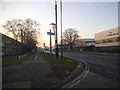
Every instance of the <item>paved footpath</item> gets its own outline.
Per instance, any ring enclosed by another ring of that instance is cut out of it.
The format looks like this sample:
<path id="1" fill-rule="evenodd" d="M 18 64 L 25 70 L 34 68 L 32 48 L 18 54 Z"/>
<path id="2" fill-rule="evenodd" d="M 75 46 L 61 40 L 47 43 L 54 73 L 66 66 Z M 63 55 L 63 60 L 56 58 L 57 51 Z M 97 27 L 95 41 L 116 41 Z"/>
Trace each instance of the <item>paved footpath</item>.
<path id="1" fill-rule="evenodd" d="M 56 84 L 57 80 L 56 79 L 52 77 L 52 73 L 53 73 L 51 69 L 51 67 L 47 60 L 44 59 L 41 55 L 36 53 L 36 54 L 29 56 L 27 60 L 21 64 L 9 67 L 6 67 L 2 69 L 2 87 L 5 88 L 49 88 L 53 85 Z"/>

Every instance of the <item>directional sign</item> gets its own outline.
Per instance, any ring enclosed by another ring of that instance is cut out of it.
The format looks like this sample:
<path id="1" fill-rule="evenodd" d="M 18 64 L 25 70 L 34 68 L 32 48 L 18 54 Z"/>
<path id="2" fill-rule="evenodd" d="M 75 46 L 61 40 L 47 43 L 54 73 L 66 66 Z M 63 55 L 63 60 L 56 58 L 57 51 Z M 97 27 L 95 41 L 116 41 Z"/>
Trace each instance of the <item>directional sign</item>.
<path id="1" fill-rule="evenodd" d="M 55 34 L 51 32 L 47 32 L 48 35 L 55 35 Z"/>

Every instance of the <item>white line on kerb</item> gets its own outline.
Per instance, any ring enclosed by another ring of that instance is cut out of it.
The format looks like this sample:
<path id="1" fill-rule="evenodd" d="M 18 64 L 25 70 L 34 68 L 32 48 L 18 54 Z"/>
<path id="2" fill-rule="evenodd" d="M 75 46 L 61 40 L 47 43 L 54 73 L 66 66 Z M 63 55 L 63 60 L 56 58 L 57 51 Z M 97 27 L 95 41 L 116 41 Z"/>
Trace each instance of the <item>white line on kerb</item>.
<path id="1" fill-rule="evenodd" d="M 71 82 L 69 83 L 65 86 L 62 88 L 67 88 L 65 87 L 71 88 L 72 87 L 81 81 L 81 77 L 84 78 L 85 78 L 89 71 L 89 67 L 87 71 L 86 69 L 82 74 L 82 75 L 79 76 Z M 87 70 L 87 67 L 86 68 Z M 72 85 L 71 86 L 71 84 L 72 84 Z"/>
<path id="2" fill-rule="evenodd" d="M 35 61 L 37 60 L 37 56 L 36 54 Z"/>
<path id="3" fill-rule="evenodd" d="M 86 77 L 89 72 L 89 69 L 83 77 L 84 79 Z"/>
<path id="4" fill-rule="evenodd" d="M 75 83 L 68 87 L 69 88 L 71 88 L 77 84 L 82 80 L 80 78 L 79 80 L 75 82 Z M 85 78 L 89 71 L 89 68 L 86 73 L 82 78 Z"/>

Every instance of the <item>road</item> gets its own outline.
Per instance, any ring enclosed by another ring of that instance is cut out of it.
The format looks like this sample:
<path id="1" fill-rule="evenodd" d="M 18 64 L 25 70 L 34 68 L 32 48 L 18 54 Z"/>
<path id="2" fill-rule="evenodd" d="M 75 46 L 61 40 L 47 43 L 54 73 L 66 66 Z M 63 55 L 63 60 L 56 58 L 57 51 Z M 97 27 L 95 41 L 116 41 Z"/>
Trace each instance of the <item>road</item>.
<path id="1" fill-rule="evenodd" d="M 50 68 L 51 68 L 47 61 L 40 55 L 36 54 L 29 56 L 28 60 L 19 65 L 12 66 L 7 68 L 7 67 L 2 69 L 2 76 L 3 83 L 2 81 L 3 87 L 13 87 L 20 88 L 18 87 L 27 88 L 42 88 L 46 87 L 46 88 L 50 87 L 56 83 L 56 82 L 55 78 L 51 77 L 50 76 L 50 75 L 52 72 Z M 76 52 L 64 52 L 64 56 L 67 57 L 72 58 L 79 61 L 87 63 L 89 66 L 89 72 L 86 77 L 85 77 L 78 82 L 73 88 L 117 88 L 118 86 L 118 82 L 117 84 L 118 78 L 118 57 L 105 55 L 97 55 L 87 54 L 83 54 Z"/>
<path id="2" fill-rule="evenodd" d="M 102 55 L 84 54 L 83 54 L 79 52 L 64 52 L 64 56 L 67 57 L 87 63 L 89 66 L 89 72 L 87 76 L 81 80 L 78 84 L 73 87 L 75 88 L 118 88 L 118 57 L 114 56 Z"/>

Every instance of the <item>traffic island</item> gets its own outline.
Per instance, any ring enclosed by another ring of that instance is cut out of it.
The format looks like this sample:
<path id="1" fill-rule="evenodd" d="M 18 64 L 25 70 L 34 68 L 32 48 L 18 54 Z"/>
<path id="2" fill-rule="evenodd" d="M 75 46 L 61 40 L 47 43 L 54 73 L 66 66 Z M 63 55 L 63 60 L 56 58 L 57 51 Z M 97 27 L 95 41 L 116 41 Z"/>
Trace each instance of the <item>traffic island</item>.
<path id="1" fill-rule="evenodd" d="M 55 83 L 57 84 L 51 87 L 54 88 L 63 88 L 63 87 L 67 88 L 73 85 L 73 83 L 75 84 L 75 82 L 77 82 L 83 75 L 83 78 L 85 74 L 86 75 L 87 70 L 87 66 L 85 64 L 75 60 L 65 57 L 61 58 L 62 57 L 57 58 L 56 59 L 54 54 L 47 53 L 45 52 L 41 52 L 41 53 L 46 60 L 48 60 L 48 62 L 49 62 L 51 66 L 53 71 L 52 76 L 53 77 L 54 77 L 60 82 Z M 72 83 L 70 82 L 74 82 Z"/>

